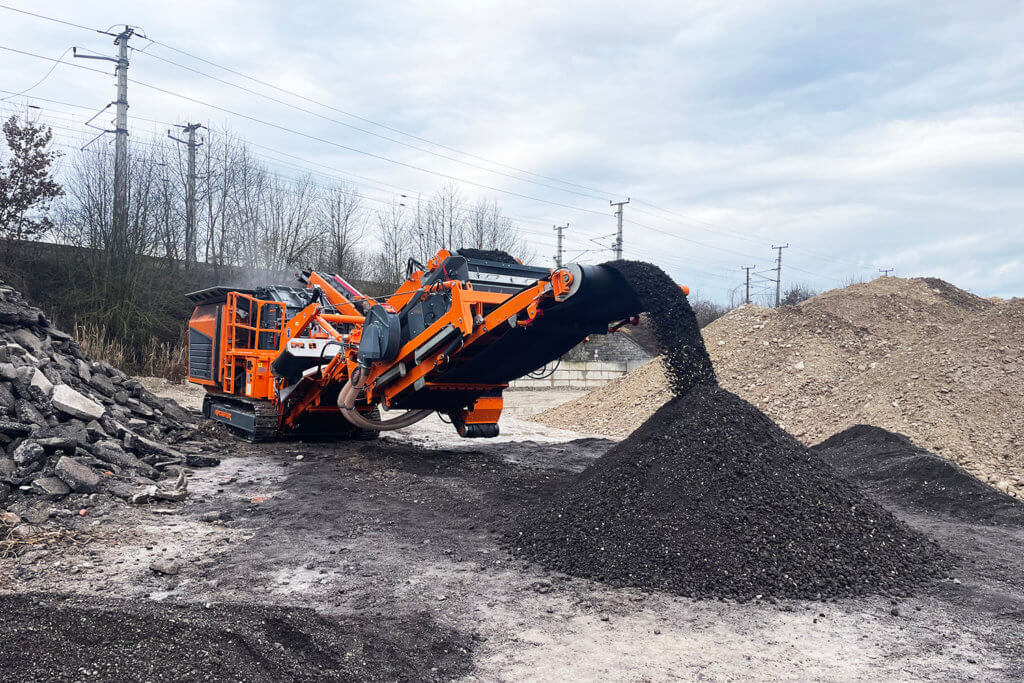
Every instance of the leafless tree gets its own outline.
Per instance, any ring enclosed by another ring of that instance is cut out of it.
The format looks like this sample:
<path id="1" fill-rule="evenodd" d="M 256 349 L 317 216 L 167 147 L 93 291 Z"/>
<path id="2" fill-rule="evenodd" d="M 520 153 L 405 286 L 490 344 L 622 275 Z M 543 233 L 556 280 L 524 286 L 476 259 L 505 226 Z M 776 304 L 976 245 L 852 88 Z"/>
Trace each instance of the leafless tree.
<path id="1" fill-rule="evenodd" d="M 405 280 L 407 259 L 411 256 L 411 241 L 406 208 L 397 201 L 377 211 L 377 250 L 373 260 L 372 277 L 379 282 L 389 284 L 396 284 Z"/>
<path id="2" fill-rule="evenodd" d="M 356 253 L 365 231 L 365 213 L 362 206 L 362 201 L 355 187 L 345 184 L 322 189 L 316 204 L 315 224 L 320 236 L 321 253 L 318 259 L 318 265 L 349 278 L 358 278 L 364 275 L 360 268 L 361 260 Z"/>

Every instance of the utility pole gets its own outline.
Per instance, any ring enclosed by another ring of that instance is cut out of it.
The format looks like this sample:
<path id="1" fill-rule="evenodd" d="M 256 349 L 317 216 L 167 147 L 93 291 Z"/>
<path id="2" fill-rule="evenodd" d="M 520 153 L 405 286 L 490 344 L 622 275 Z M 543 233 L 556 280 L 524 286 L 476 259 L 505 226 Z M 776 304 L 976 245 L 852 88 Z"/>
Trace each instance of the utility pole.
<path id="1" fill-rule="evenodd" d="M 187 141 L 174 137 L 168 130 L 168 138 L 188 146 L 188 160 L 186 186 L 186 224 L 184 252 L 185 268 L 189 271 L 196 260 L 197 237 L 195 203 L 196 197 L 196 149 L 204 143 L 196 141 L 196 131 L 204 126 L 197 123 L 188 123 L 183 126 L 179 126 L 188 136 Z"/>
<path id="2" fill-rule="evenodd" d="M 772 245 L 772 249 L 777 250 L 776 269 L 776 283 L 775 308 L 779 307 L 781 299 L 781 277 L 782 255 L 782 250 L 789 247 L 788 243 L 781 246 Z"/>
<path id="3" fill-rule="evenodd" d="M 745 272 L 745 304 L 748 305 L 751 303 L 750 298 L 750 271 L 757 266 L 751 266 L 749 267 L 741 267 Z"/>
<path id="4" fill-rule="evenodd" d="M 128 213 L 128 139 L 127 116 L 128 105 L 127 96 L 128 42 L 135 32 L 132 28 L 126 25 L 123 31 L 115 36 L 114 44 L 118 47 L 118 58 L 77 54 L 77 47 L 74 51 L 74 57 L 88 59 L 100 59 L 117 63 L 115 69 L 117 88 L 115 130 L 114 187 L 112 227 L 109 242 L 112 261 L 120 266 L 127 257 Z"/>
<path id="5" fill-rule="evenodd" d="M 888 277 L 890 273 L 894 272 L 894 268 L 880 268 L 878 269 L 883 275 L 883 277 Z"/>
<path id="6" fill-rule="evenodd" d="M 555 257 L 556 268 L 562 268 L 563 264 L 563 232 L 570 227 L 568 223 L 563 226 L 553 226 L 553 228 L 557 233 L 557 249 Z"/>
<path id="7" fill-rule="evenodd" d="M 617 206 L 615 214 L 617 218 L 617 234 L 614 247 L 616 260 L 621 260 L 623 253 L 623 206 L 631 202 L 628 196 L 625 201 L 619 202 L 609 202 L 610 206 Z"/>

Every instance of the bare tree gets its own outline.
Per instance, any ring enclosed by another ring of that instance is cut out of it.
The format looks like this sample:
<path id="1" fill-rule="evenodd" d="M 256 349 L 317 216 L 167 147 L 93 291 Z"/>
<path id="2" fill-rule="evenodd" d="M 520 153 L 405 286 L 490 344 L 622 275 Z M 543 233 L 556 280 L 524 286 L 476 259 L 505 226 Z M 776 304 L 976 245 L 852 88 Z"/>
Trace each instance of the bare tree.
<path id="1" fill-rule="evenodd" d="M 315 223 L 321 238 L 321 254 L 318 260 L 320 265 L 346 277 L 358 277 L 362 275 L 357 265 L 361 261 L 357 258 L 356 249 L 365 232 L 365 216 L 360 198 L 355 187 L 345 184 L 324 189 L 317 200 Z"/>
<path id="2" fill-rule="evenodd" d="M 405 280 L 405 269 L 410 253 L 411 244 L 407 213 L 404 207 L 397 201 L 377 211 L 377 250 L 373 263 L 372 275 L 378 282 L 389 284 L 397 284 Z"/>

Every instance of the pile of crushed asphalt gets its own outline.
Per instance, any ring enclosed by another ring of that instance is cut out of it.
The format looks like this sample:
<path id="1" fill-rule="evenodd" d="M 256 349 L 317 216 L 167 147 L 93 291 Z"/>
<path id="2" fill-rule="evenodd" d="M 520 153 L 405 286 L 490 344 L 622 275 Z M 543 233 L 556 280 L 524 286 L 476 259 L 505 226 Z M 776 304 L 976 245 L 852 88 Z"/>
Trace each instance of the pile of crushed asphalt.
<path id="1" fill-rule="evenodd" d="M 187 494 L 181 468 L 214 465 L 218 460 L 202 453 L 215 446 L 182 443 L 194 433 L 194 417 L 173 401 L 155 396 L 137 381 L 105 362 L 91 360 L 71 336 L 52 326 L 41 311 L 28 304 L 18 292 L 0 283 L 0 513 L 5 507 L 4 526 L 13 528 L 14 540 L 35 533 L 29 524 L 19 530 L 20 520 L 32 511 L 32 502 L 84 503 L 87 497 L 107 496 L 137 502 L 182 500 Z"/>
<path id="2" fill-rule="evenodd" d="M 858 482 L 858 486 L 877 500 L 896 503 L 912 511 L 932 513 L 969 521 L 997 525 L 1024 525 L 1024 503 L 985 484 L 954 463 L 916 446 L 905 436 L 875 426 L 857 425 L 835 435 L 812 448 L 832 465 L 841 476 Z"/>
<path id="3" fill-rule="evenodd" d="M 33 594 L 0 596 L 0 643 L 0 681 L 66 681 L 89 680 L 124 681 L 447 681 L 471 671 L 471 638 L 446 630 L 422 613 L 403 619 L 328 618 L 311 609 L 247 604 L 176 604 Z"/>
<path id="4" fill-rule="evenodd" d="M 601 457 L 564 488 L 537 507 L 522 512 L 505 538 L 513 551 L 555 570 L 622 586 L 660 589 L 694 597 L 727 597 L 745 600 L 760 596 L 815 599 L 871 593 L 905 595 L 920 582 L 945 575 L 949 560 L 934 543 L 913 531 L 842 478 L 821 457 L 798 442 L 755 407 L 717 385 L 692 311 L 680 290 L 655 265 L 615 263 L 631 283 L 648 283 L 638 292 L 651 316 L 667 357 L 676 357 L 672 381 L 676 396 L 622 442 Z"/>

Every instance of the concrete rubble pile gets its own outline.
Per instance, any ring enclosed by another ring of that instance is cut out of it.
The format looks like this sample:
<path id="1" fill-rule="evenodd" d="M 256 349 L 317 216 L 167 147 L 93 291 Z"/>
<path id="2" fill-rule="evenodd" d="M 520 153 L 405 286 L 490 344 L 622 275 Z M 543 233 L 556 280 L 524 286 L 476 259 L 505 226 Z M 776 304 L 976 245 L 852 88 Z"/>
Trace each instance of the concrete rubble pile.
<path id="1" fill-rule="evenodd" d="M 55 501 L 78 495 L 111 496 L 137 503 L 155 500 L 181 501 L 188 493 L 183 467 L 216 465 L 217 459 L 202 455 L 200 447 L 182 443 L 194 432 L 194 417 L 173 401 L 156 397 L 136 380 L 103 361 L 91 361 L 71 336 L 51 326 L 41 311 L 29 305 L 18 292 L 0 282 L 0 507 L 16 508 L 15 501 L 31 499 Z"/>

